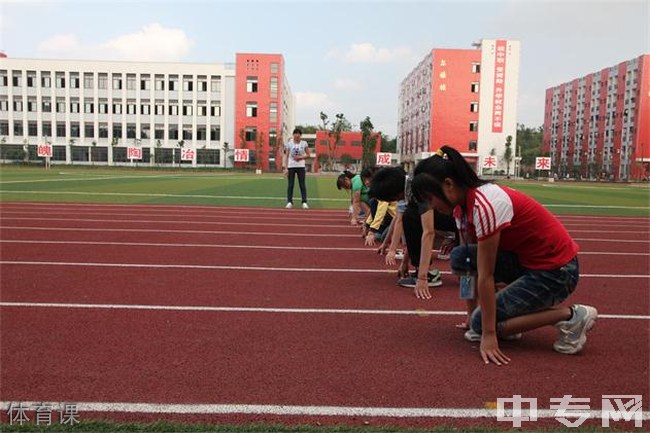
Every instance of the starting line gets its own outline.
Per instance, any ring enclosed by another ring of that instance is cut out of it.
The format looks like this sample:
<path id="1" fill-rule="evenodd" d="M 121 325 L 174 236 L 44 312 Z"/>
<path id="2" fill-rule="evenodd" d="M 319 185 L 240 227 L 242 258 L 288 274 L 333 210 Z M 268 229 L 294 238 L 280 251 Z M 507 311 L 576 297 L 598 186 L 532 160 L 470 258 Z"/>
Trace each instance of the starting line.
<path id="1" fill-rule="evenodd" d="M 413 310 L 382 310 L 360 309 L 335 309 L 313 308 L 280 308 L 258 307 L 229 307 L 207 306 L 187 306 L 122 304 L 92 304 L 70 303 L 46 303 L 24 302 L 0 302 L 0 307 L 33 308 L 93 309 L 116 310 L 140 310 L 214 312 L 241 312 L 299 314 L 339 314 L 362 315 L 398 315 L 426 317 L 431 316 L 466 316 L 468 312 L 460 311 L 432 310 L 417 309 Z M 641 320 L 650 320 L 650 315 L 630 315 L 608 314 L 599 314 L 598 319 Z"/>

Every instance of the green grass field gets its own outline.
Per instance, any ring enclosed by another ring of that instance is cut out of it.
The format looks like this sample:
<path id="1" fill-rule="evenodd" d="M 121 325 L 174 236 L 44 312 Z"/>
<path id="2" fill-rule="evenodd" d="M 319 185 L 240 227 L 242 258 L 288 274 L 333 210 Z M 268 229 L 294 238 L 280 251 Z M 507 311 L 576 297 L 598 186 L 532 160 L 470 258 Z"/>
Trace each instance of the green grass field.
<path id="1" fill-rule="evenodd" d="M 0 201 L 13 201 L 164 204 L 192 204 L 201 205 L 282 207 L 285 203 L 286 180 L 281 174 L 267 174 L 259 175 L 219 170 L 166 170 L 56 166 L 49 169 L 6 165 L 1 167 L 0 178 Z M 650 216 L 650 186 L 646 184 L 626 184 L 525 181 L 509 181 L 503 183 L 531 195 L 556 214 L 568 214 L 640 216 Z M 307 181 L 309 202 L 312 208 L 332 208 L 345 209 L 349 203 L 348 193 L 335 189 L 335 175 L 308 175 Z M 296 184 L 293 200 L 299 201 L 299 191 Z"/>

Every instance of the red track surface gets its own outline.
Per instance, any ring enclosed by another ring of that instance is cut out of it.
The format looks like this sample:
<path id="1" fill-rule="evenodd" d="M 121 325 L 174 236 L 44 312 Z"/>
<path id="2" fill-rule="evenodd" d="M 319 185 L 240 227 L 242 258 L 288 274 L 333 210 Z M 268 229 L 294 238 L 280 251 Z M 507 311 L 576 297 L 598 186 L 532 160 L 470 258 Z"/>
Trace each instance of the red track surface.
<path id="1" fill-rule="evenodd" d="M 649 371 L 650 311 L 650 219 L 561 217 L 581 246 L 581 282 L 571 301 L 594 304 L 605 317 L 598 321 L 582 354 L 575 356 L 560 355 L 552 350 L 555 332 L 551 327 L 527 333 L 520 342 L 503 343 L 503 349 L 513 360 L 509 367 L 483 366 L 478 356 L 478 344 L 466 343 L 454 325 L 462 319 L 453 276 L 443 275 L 444 284 L 428 302 L 415 299 L 410 290 L 397 287 L 393 276 L 372 249 L 364 248 L 356 229 L 347 226 L 344 212 L 200 207 L 36 204 L 8 203 L 0 205 L 2 274 L 0 299 L 1 375 L 0 402 L 22 401 L 217 404 L 415 408 L 482 408 L 486 403 L 516 394 L 539 398 L 540 406 L 548 408 L 551 397 L 591 397 L 591 409 L 600 409 L 602 394 L 642 394 L 645 409 L 650 401 Z M 228 423 L 256 421 L 360 423 L 360 418 L 230 414 L 218 415 L 195 414 L 174 418 Z M 489 419 L 397 418 L 376 417 L 371 423 L 419 426 L 504 424 Z M 168 415 L 84 413 L 80 418 L 155 419 Z M 14 305 L 18 303 L 83 304 L 83 308 Z M 277 310 L 251 311 L 217 311 L 210 307 L 251 307 Z M 135 305 L 167 307 L 190 306 L 196 309 L 126 309 Z M 415 310 L 439 311 L 451 313 L 405 314 Z M 442 272 L 448 271 L 448 262 L 435 262 Z M 104 308 L 97 304 L 112 304 L 126 308 Z M 629 256 L 607 253 L 641 253 Z"/>

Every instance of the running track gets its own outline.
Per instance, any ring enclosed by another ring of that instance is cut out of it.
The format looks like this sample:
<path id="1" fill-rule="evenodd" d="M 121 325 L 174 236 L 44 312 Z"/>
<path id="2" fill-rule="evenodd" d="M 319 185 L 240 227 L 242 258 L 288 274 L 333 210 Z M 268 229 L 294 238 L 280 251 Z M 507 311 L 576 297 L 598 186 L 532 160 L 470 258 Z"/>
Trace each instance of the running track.
<path id="1" fill-rule="evenodd" d="M 556 333 L 552 327 L 527 333 L 521 341 L 501 343 L 513 362 L 507 367 L 485 366 L 479 361 L 478 344 L 465 342 L 455 324 L 463 320 L 462 309 L 447 262 L 436 262 L 445 282 L 430 301 L 417 300 L 409 289 L 396 287 L 394 273 L 372 249 L 365 247 L 356 229 L 348 226 L 344 211 L 226 208 L 191 206 L 4 203 L 0 205 L 1 290 L 0 295 L 0 402 L 4 421 L 10 402 L 76 402 L 82 419 L 146 420 L 165 419 L 227 423 L 262 422 L 391 425 L 425 427 L 443 425 L 508 427 L 508 423 L 496 422 L 492 408 L 496 399 L 520 395 L 539 399 L 540 420 L 529 427 L 560 426 L 549 409 L 550 399 L 567 395 L 590 399 L 592 425 L 599 425 L 602 395 L 642 395 L 648 424 L 650 336 L 650 218 L 564 216 L 560 218 L 581 246 L 581 281 L 572 301 L 593 304 L 601 315 L 582 354 L 565 356 L 551 350 Z"/>

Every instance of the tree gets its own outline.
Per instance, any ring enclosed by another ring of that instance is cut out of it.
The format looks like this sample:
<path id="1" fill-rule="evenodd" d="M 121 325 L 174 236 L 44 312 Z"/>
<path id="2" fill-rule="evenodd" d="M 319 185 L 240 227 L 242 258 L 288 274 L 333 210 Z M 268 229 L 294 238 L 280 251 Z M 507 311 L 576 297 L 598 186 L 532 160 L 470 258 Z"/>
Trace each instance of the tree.
<path id="1" fill-rule="evenodd" d="M 506 164 L 507 169 L 506 170 L 506 175 L 510 175 L 510 165 L 513 159 L 512 144 L 512 136 L 509 135 L 506 137 L 505 150 L 503 157 Z"/>
<path id="2" fill-rule="evenodd" d="M 518 124 L 517 135 L 517 140 L 519 151 L 521 171 L 531 173 L 534 171 L 535 163 L 535 158 L 540 156 L 542 153 L 542 148 L 543 130 L 541 127 L 537 128 L 529 128 L 522 124 Z"/>
<path id="3" fill-rule="evenodd" d="M 313 125 L 297 125 L 296 128 L 300 129 L 303 133 L 304 134 L 314 134 L 319 130 L 319 126 Z"/>
<path id="4" fill-rule="evenodd" d="M 352 127 L 350 123 L 345 117 L 343 113 L 335 114 L 336 120 L 330 124 L 329 117 L 323 112 L 320 113 L 320 118 L 322 122 L 322 129 L 327 131 L 328 139 L 328 169 L 333 170 L 333 165 L 336 158 L 336 148 L 340 139 L 341 135 L 343 131 L 350 131 Z"/>
<path id="5" fill-rule="evenodd" d="M 346 153 L 345 153 L 341 155 L 340 160 L 341 164 L 346 168 L 350 166 L 354 163 L 354 159 L 353 158 L 350 154 Z"/>
<path id="6" fill-rule="evenodd" d="M 263 161 L 263 153 L 264 139 L 263 132 L 261 132 L 257 134 L 257 136 L 255 142 L 256 157 L 256 161 L 257 169 L 262 169 Z"/>
<path id="7" fill-rule="evenodd" d="M 373 132 L 374 127 L 368 115 L 364 120 L 360 122 L 360 127 L 362 134 L 362 148 L 363 152 L 362 157 L 362 168 L 375 166 L 376 160 L 375 156 L 376 154 L 376 136 Z"/>
<path id="8" fill-rule="evenodd" d="M 380 132 L 381 138 L 381 149 L 380 147 L 381 152 L 385 152 L 396 153 L 397 151 L 397 141 L 396 137 L 391 139 L 386 135 L 385 135 Z"/>

